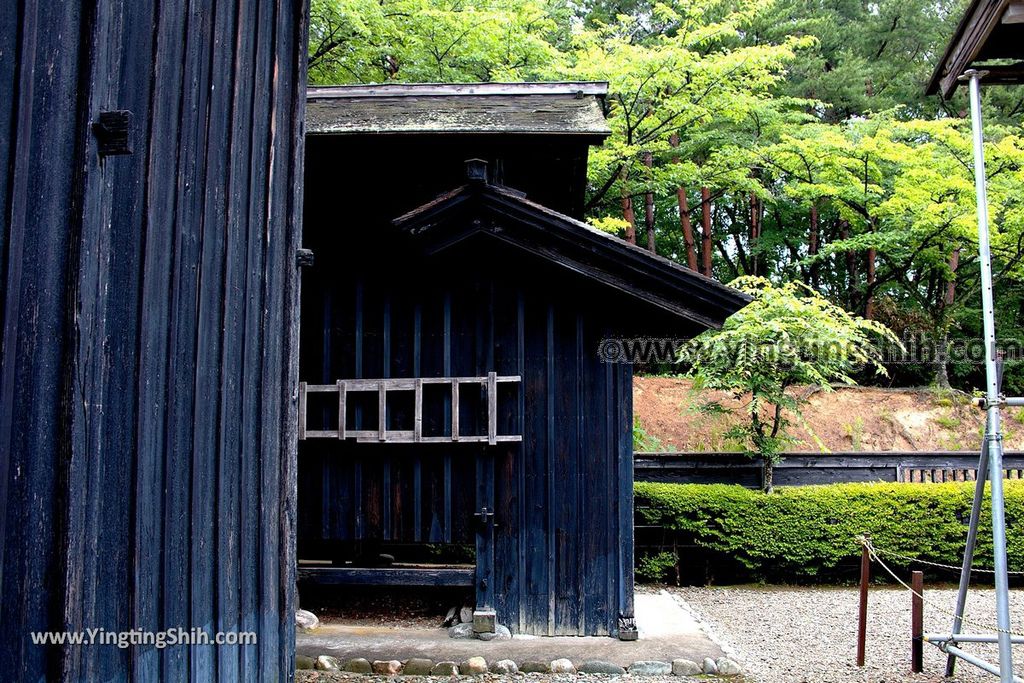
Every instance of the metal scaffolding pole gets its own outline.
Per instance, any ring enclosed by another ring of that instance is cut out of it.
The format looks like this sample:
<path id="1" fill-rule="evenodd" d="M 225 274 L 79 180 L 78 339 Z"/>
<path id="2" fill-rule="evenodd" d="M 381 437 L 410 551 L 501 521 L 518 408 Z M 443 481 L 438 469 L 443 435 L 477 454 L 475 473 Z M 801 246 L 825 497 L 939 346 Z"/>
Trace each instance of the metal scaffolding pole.
<path id="1" fill-rule="evenodd" d="M 982 444 L 976 479 L 976 483 L 960 579 L 954 618 L 951 633 L 955 635 L 960 634 L 963 623 L 963 614 L 965 610 L 967 593 L 971 577 L 974 553 L 976 546 L 977 534 L 984 493 L 984 485 L 987 478 L 988 454 L 988 441 L 986 437 Z M 956 658 L 955 654 L 948 654 L 945 676 L 950 677 L 954 674 Z"/>
<path id="2" fill-rule="evenodd" d="M 962 77 L 968 80 L 973 139 L 975 185 L 977 200 L 977 211 L 985 351 L 986 385 L 986 426 L 976 489 L 953 626 L 954 638 L 962 626 L 967 587 L 969 583 L 981 501 L 984 492 L 983 473 L 986 458 L 990 483 L 996 599 L 997 634 L 992 638 L 998 642 L 999 666 L 995 667 L 945 642 L 943 648 L 950 656 L 947 666 L 947 675 L 952 673 L 954 656 L 999 676 L 1001 683 L 1013 683 L 1020 680 L 1013 675 L 1012 661 L 1006 547 L 1006 534 L 1003 491 L 1001 413 L 1000 377 L 997 358 L 986 177 L 984 158 L 984 144 L 980 97 L 980 82 L 984 72 L 969 69 Z"/>

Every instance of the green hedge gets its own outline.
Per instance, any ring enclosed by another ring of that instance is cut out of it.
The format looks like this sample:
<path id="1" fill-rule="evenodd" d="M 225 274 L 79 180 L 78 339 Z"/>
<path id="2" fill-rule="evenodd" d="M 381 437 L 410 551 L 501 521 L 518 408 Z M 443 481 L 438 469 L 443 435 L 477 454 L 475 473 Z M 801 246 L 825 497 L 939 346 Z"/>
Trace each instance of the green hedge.
<path id="1" fill-rule="evenodd" d="M 771 495 L 733 485 L 709 485 L 636 483 L 637 523 L 656 525 L 675 532 L 684 543 L 694 543 L 720 562 L 736 563 L 749 577 L 760 580 L 801 579 L 823 581 L 836 567 L 857 561 L 861 551 L 855 540 L 859 534 L 870 534 L 875 547 L 930 561 L 959 566 L 962 559 L 974 483 L 923 484 L 863 483 L 779 488 Z M 1024 534 L 1019 533 L 1024 517 L 1024 480 L 1005 482 L 1009 565 L 1011 569 L 1024 569 Z M 991 568 L 990 514 L 983 514 L 975 567 Z M 650 564 L 653 558 L 640 554 L 637 565 Z M 906 562 L 886 559 L 890 566 L 907 566 Z"/>

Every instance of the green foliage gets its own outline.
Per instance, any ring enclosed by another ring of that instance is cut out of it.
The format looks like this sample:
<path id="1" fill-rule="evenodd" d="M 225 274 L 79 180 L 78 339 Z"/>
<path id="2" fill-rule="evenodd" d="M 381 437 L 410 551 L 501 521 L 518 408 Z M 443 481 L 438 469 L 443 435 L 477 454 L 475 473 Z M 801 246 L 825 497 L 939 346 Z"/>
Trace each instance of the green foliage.
<path id="1" fill-rule="evenodd" d="M 660 440 L 655 436 L 648 433 L 644 428 L 638 416 L 634 416 L 633 427 L 633 450 L 636 452 L 653 452 L 665 450 L 664 446 Z"/>
<path id="2" fill-rule="evenodd" d="M 308 73 L 313 84 L 450 81 L 607 80 L 610 86 L 605 106 L 612 137 L 590 153 L 586 218 L 599 229 L 622 235 L 649 228 L 658 254 L 688 264 L 683 224 L 700 240 L 706 212 L 711 247 L 709 274 L 722 280 L 757 274 L 775 282 L 802 281 L 839 306 L 884 322 L 900 336 L 926 336 L 937 352 L 891 368 L 896 385 L 949 384 L 967 390 L 983 382 L 979 364 L 945 354 L 949 342 L 980 337 L 972 161 L 962 92 L 948 102 L 923 96 L 923 86 L 966 4 L 963 0 L 891 0 L 827 3 L 810 0 L 580 0 L 312 0 Z M 998 324 L 1001 335 L 1022 335 L 1024 315 L 1024 88 L 986 88 L 987 154 Z M 1004 371 L 1007 391 L 1024 390 L 1024 363 L 1008 363 Z M 649 197 L 654 206 L 650 226 L 636 226 L 638 210 Z M 877 381 L 877 374 L 853 373 L 859 381 Z M 702 206 L 702 188 L 711 201 Z"/>
<path id="3" fill-rule="evenodd" d="M 316 84 L 370 83 L 391 81 L 402 82 L 456 82 L 525 80 L 562 58 L 557 44 L 564 39 L 568 24 L 567 10 L 559 4 L 533 0 L 312 0 L 311 12 L 309 66 L 310 80 Z"/>
<path id="4" fill-rule="evenodd" d="M 877 548 L 928 561 L 958 566 L 962 558 L 974 486 L 973 482 L 938 484 L 869 483 L 780 488 L 772 497 L 734 485 L 693 485 L 637 483 L 635 489 L 640 520 L 681 534 L 683 543 L 692 542 L 724 561 L 734 562 L 753 578 L 763 580 L 823 580 L 842 563 L 855 562 L 861 553 L 855 538 L 868 533 Z M 1024 569 L 1024 535 L 1013 532 L 1024 524 L 1024 481 L 1006 481 L 1005 486 L 1008 533 L 1008 559 L 1011 569 Z M 991 517 L 983 512 L 975 565 L 980 568 L 992 568 Z M 886 562 L 894 567 L 907 567 L 905 562 L 890 558 Z"/>
<path id="5" fill-rule="evenodd" d="M 639 556 L 636 563 L 635 572 L 637 579 L 643 582 L 659 582 L 664 581 L 669 572 L 674 569 L 678 560 L 675 554 L 669 551 L 661 551 L 656 553 L 646 554 Z"/>
<path id="6" fill-rule="evenodd" d="M 746 411 L 749 419 L 737 425 L 735 435 L 745 444 L 749 454 L 762 456 L 771 465 L 787 441 L 785 430 L 791 412 L 798 420 L 803 399 L 786 390 L 795 385 L 812 385 L 831 392 L 834 383 L 855 384 L 851 374 L 857 367 L 866 366 L 885 374 L 878 346 L 879 341 L 899 342 L 889 330 L 879 323 L 854 316 L 797 282 L 776 287 L 763 278 L 745 277 L 730 284 L 751 295 L 754 301 L 729 318 L 721 329 L 707 331 L 682 350 L 683 357 L 690 365 L 695 390 L 712 389 L 730 392 L 737 400 L 749 395 Z M 766 475 L 765 489 L 771 489 L 770 470 Z"/>

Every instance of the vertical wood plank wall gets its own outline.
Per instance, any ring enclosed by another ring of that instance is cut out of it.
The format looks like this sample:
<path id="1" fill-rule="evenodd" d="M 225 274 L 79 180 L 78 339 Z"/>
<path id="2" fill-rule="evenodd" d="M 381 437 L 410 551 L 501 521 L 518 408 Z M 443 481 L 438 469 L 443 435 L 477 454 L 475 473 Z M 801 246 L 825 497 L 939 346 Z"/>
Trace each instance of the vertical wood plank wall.
<path id="1" fill-rule="evenodd" d="M 294 447 L 298 282 L 295 260 L 300 234 L 307 9 L 304 0 L 205 3 L 113 0 L 53 4 L 28 0 L 0 7 L 0 290 L 0 539 L 0 680 L 221 681 L 290 680 L 293 675 Z M 255 631 L 259 643 L 242 647 L 44 647 L 31 644 L 30 632 L 95 628 L 111 631 L 203 628 L 207 631 Z M 100 158 L 91 125 L 101 110 L 131 110 L 133 154 Z"/>
<path id="2" fill-rule="evenodd" d="M 347 378 L 395 377 L 500 374 L 523 376 L 518 390 L 501 395 L 499 433 L 523 433 L 522 444 L 500 444 L 487 450 L 494 461 L 496 509 L 494 592 L 498 620 L 516 632 L 542 635 L 615 634 L 619 609 L 632 602 L 632 466 L 630 366 L 601 363 L 596 350 L 606 331 L 604 314 L 563 276 L 510 251 L 479 245 L 467 247 L 473 258 L 420 258 L 383 264 L 370 257 L 341 269 L 311 217 L 305 230 L 318 253 L 317 265 L 303 289 L 302 380 L 324 384 Z M 322 439 L 300 443 L 300 547 L 316 548 L 326 542 L 374 538 L 400 542 L 474 542 L 477 477 L 490 467 L 477 467 L 480 444 L 380 445 Z M 425 396 L 425 423 L 446 424 L 450 404 L 446 395 Z M 471 410 L 461 417 L 463 431 L 481 427 Z M 324 420 L 335 420 L 336 406 L 324 409 Z"/>

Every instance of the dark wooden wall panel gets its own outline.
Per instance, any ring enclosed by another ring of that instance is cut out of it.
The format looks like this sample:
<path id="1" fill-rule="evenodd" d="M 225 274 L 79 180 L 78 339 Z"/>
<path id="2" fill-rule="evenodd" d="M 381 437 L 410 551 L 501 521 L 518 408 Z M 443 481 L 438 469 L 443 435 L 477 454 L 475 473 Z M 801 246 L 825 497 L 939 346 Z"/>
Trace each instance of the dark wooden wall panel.
<path id="1" fill-rule="evenodd" d="M 220 3 L 97 0 L 80 4 L 7 3 L 0 11 L 0 151 L 0 203 L 5 227 L 0 236 L 3 344 L 0 363 L 0 535 L 2 539 L 0 679 L 7 680 L 289 680 L 293 674 L 293 618 L 295 483 L 295 391 L 298 369 L 296 250 L 300 239 L 306 12 L 303 0 Z M 229 647 L 44 648 L 29 644 L 29 631 L 92 629 L 157 631 L 171 628 L 258 632 L 259 644 Z M 101 110 L 130 109 L 132 155 L 100 157 L 90 125 Z"/>
<path id="2" fill-rule="evenodd" d="M 328 384 L 340 379 L 377 377 L 383 371 L 394 377 L 519 374 L 523 383 L 499 404 L 500 428 L 505 433 L 523 433 L 522 444 L 501 444 L 481 451 L 479 444 L 364 444 L 326 439 L 302 441 L 299 455 L 301 520 L 299 536 L 303 559 L 348 559 L 359 541 L 390 542 L 400 562 L 404 544 L 441 541 L 473 544 L 477 528 L 473 513 L 492 496 L 497 511 L 494 553 L 494 599 L 499 621 L 517 632 L 544 635 L 617 633 L 617 616 L 631 598 L 621 575 L 632 568 L 632 549 L 619 525 L 631 512 L 631 492 L 631 413 L 623 368 L 600 363 L 596 350 L 607 329 L 599 307 L 582 299 L 569 281 L 502 248 L 468 247 L 473 256 L 402 260 L 401 245 L 394 245 L 398 259 L 384 263 L 370 257 L 343 270 L 331 256 L 339 239 L 328 221 L 317 223 L 317 206 L 327 199 L 308 194 L 307 239 L 319 256 L 304 288 L 302 380 Z M 485 428 L 479 407 L 473 405 L 471 387 L 465 386 L 461 397 L 460 426 L 464 433 Z M 448 392 L 438 394 L 432 409 L 425 397 L 425 421 L 447 425 L 451 409 Z M 350 367 L 355 375 L 329 374 Z M 365 427 L 377 426 L 373 416 Z"/>

